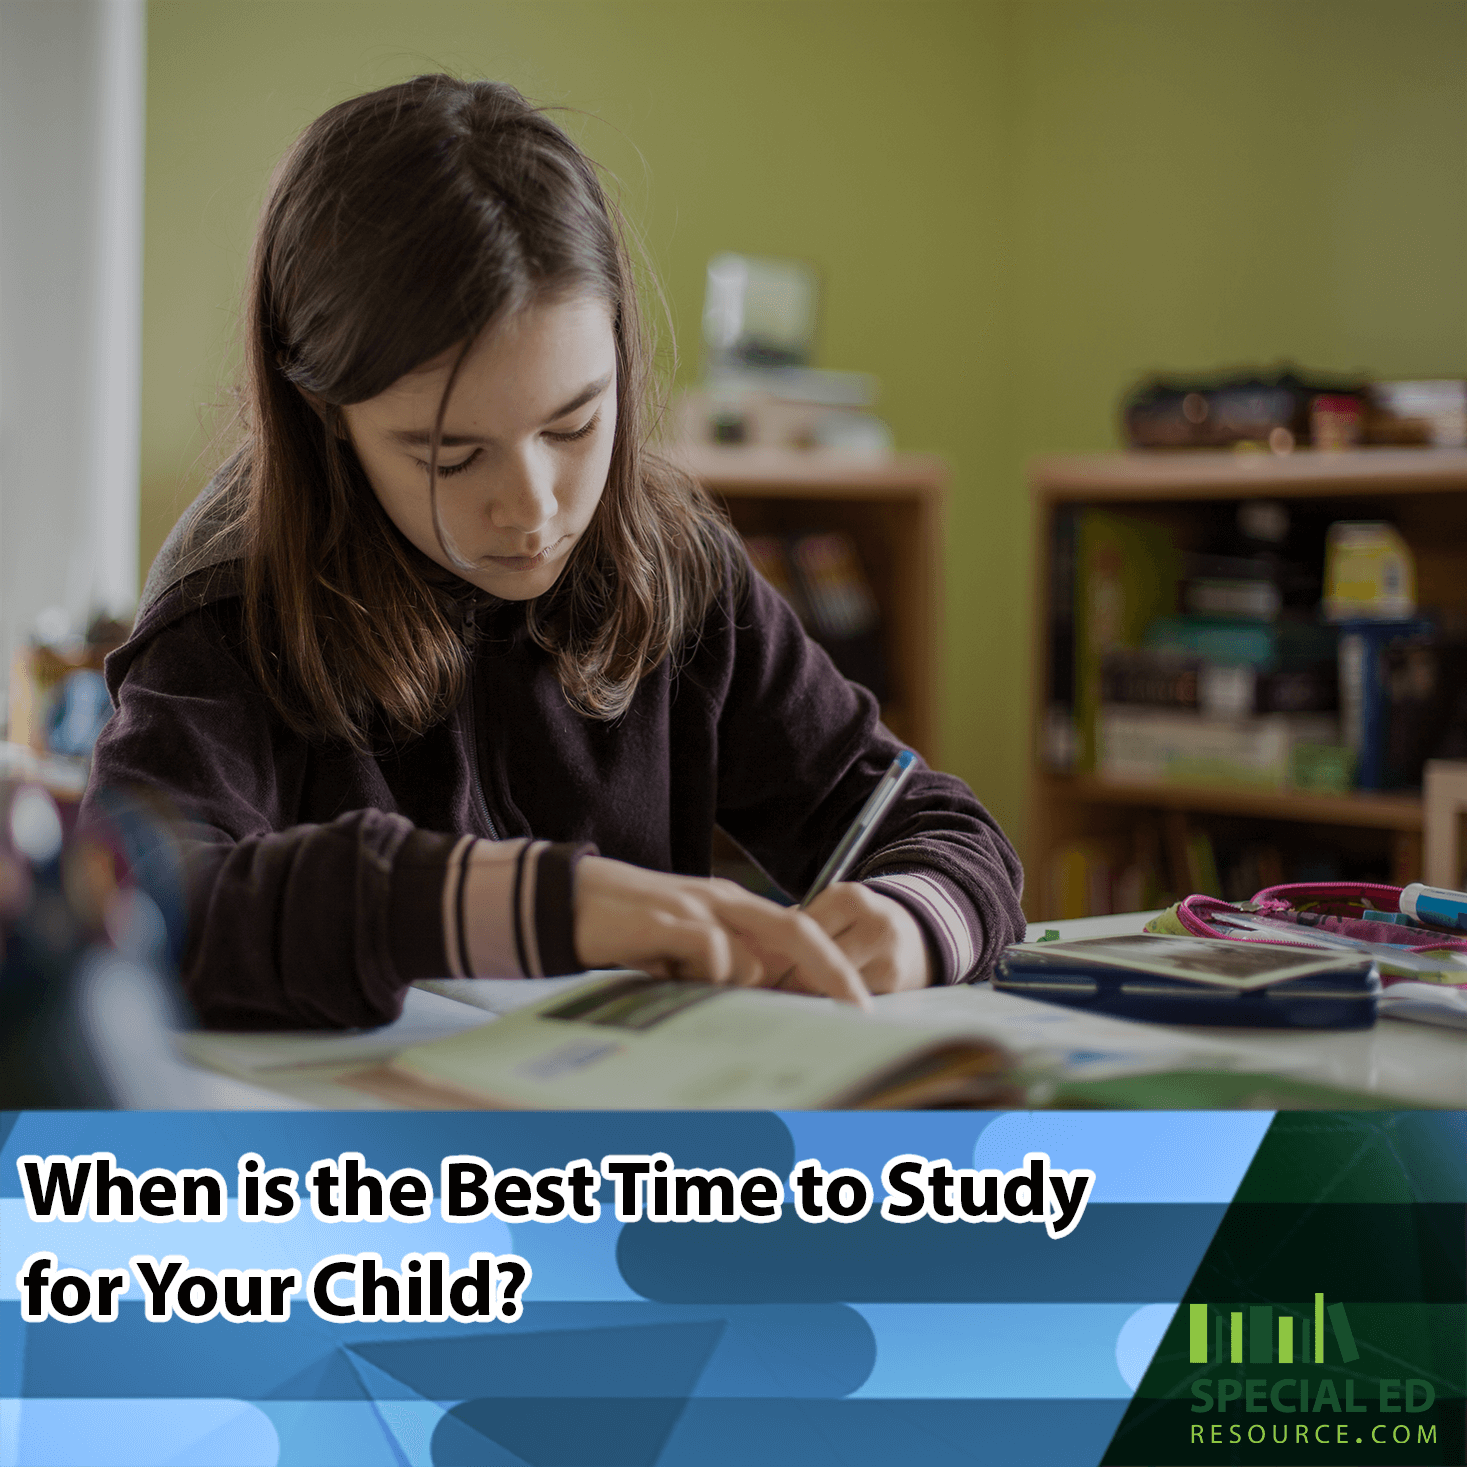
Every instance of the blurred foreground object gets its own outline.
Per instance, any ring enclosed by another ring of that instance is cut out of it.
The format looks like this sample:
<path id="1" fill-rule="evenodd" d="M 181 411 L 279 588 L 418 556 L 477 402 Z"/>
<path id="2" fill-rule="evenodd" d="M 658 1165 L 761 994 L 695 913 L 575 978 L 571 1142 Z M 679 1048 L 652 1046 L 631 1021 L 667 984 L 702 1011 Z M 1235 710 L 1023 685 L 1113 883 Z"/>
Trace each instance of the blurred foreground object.
<path id="1" fill-rule="evenodd" d="M 67 624 L 65 614 L 54 608 L 39 617 L 32 643 L 16 650 L 11 671 L 9 711 L 9 738 L 41 755 L 51 754 L 80 759 L 88 759 L 95 741 L 112 710 L 102 671 L 106 655 L 127 639 L 128 628 L 114 619 L 94 619 L 84 635 L 76 635 Z"/>
<path id="2" fill-rule="evenodd" d="M 185 900 L 179 856 L 162 818 L 138 800 L 106 793 L 99 801 L 102 816 L 76 829 L 73 808 L 60 806 L 40 784 L 13 780 L 0 782 L 0 932 L 5 940 L 0 968 L 0 1108 L 172 1108 L 191 1104 L 190 1074 L 173 1056 L 169 1032 L 185 1023 L 186 1011 L 173 976 L 184 938 Z"/>
<path id="3" fill-rule="evenodd" d="M 709 261 L 704 311 L 705 383 L 681 398 L 675 431 L 681 442 L 833 449 L 872 457 L 892 451 L 891 429 L 868 410 L 877 393 L 876 379 L 865 373 L 823 371 L 811 367 L 817 321 L 819 282 L 815 272 L 802 262 L 725 253 Z"/>

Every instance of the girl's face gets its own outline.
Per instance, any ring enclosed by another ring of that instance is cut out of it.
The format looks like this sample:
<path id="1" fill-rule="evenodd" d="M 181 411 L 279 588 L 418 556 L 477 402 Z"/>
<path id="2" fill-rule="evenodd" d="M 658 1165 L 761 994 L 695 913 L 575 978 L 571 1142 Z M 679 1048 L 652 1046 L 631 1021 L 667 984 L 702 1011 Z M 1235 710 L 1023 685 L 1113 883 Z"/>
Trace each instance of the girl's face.
<path id="1" fill-rule="evenodd" d="M 575 297 L 532 305 L 474 343 L 457 378 L 444 420 L 437 467 L 440 519 L 455 550 L 474 566 L 470 572 L 449 563 L 433 529 L 428 480 L 429 444 L 457 348 L 406 375 L 373 399 L 342 409 L 350 440 L 382 506 L 398 529 L 429 558 L 498 598 L 525 601 L 552 587 L 591 520 L 606 484 L 614 437 L 617 399 L 615 340 L 609 307 L 595 298 Z"/>

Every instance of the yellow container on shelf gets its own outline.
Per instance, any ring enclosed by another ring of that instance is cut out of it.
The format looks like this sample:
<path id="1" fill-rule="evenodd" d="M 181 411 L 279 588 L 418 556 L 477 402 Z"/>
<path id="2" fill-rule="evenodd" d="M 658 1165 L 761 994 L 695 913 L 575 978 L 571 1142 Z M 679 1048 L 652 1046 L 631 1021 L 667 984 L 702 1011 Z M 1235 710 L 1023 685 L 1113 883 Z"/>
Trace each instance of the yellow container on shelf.
<path id="1" fill-rule="evenodd" d="M 1414 555 L 1393 525 L 1377 521 L 1336 521 L 1327 532 L 1323 610 L 1331 622 L 1357 619 L 1404 620 L 1414 615 L 1416 608 L 1416 580 Z"/>

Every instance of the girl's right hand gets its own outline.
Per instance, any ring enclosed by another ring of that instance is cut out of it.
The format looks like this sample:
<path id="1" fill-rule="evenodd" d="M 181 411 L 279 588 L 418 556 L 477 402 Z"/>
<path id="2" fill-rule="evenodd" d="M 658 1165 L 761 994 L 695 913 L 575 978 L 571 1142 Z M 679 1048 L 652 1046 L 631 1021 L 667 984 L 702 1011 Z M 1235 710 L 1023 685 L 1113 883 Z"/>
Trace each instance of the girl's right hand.
<path id="1" fill-rule="evenodd" d="M 858 972 L 816 922 L 804 912 L 768 901 L 727 880 L 677 876 L 651 871 L 603 857 L 586 856 L 576 865 L 574 947 L 588 968 L 631 967 L 661 976 L 752 986 L 790 986 L 868 1007 L 870 998 Z"/>

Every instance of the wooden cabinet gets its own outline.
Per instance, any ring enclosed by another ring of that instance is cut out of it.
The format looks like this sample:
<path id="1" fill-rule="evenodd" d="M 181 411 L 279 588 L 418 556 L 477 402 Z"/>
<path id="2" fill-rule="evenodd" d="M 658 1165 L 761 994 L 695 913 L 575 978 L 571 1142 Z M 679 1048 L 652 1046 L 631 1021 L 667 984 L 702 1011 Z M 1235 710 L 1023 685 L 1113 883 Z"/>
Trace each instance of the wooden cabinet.
<path id="1" fill-rule="evenodd" d="M 936 457 L 908 454 L 868 457 L 825 450 L 684 446 L 675 455 L 727 508 L 734 525 L 742 535 L 843 531 L 852 537 L 880 608 L 883 647 L 891 689 L 882 714 L 894 732 L 933 764 L 939 763 L 938 707 L 942 630 L 942 545 L 946 468 Z"/>
<path id="2" fill-rule="evenodd" d="M 1303 451 L 1284 456 L 1223 451 L 1164 451 L 1039 459 L 1030 468 L 1036 554 L 1033 661 L 1034 715 L 1029 841 L 1026 853 L 1033 918 L 1059 917 L 1058 911 L 1041 910 L 1054 889 L 1047 875 L 1060 848 L 1077 840 L 1122 840 L 1144 817 L 1172 830 L 1191 815 L 1256 824 L 1262 834 L 1312 833 L 1320 841 L 1376 850 L 1384 869 L 1401 882 L 1420 878 L 1423 805 L 1419 793 L 1321 793 L 1188 785 L 1118 783 L 1090 774 L 1059 774 L 1046 769 L 1040 747 L 1048 690 L 1053 526 L 1056 513 L 1064 507 L 1106 507 L 1163 525 L 1185 546 L 1189 526 L 1245 500 L 1269 499 L 1332 519 L 1383 519 L 1394 524 L 1414 550 L 1420 607 L 1467 616 L 1467 450 L 1369 448 L 1336 453 Z"/>

